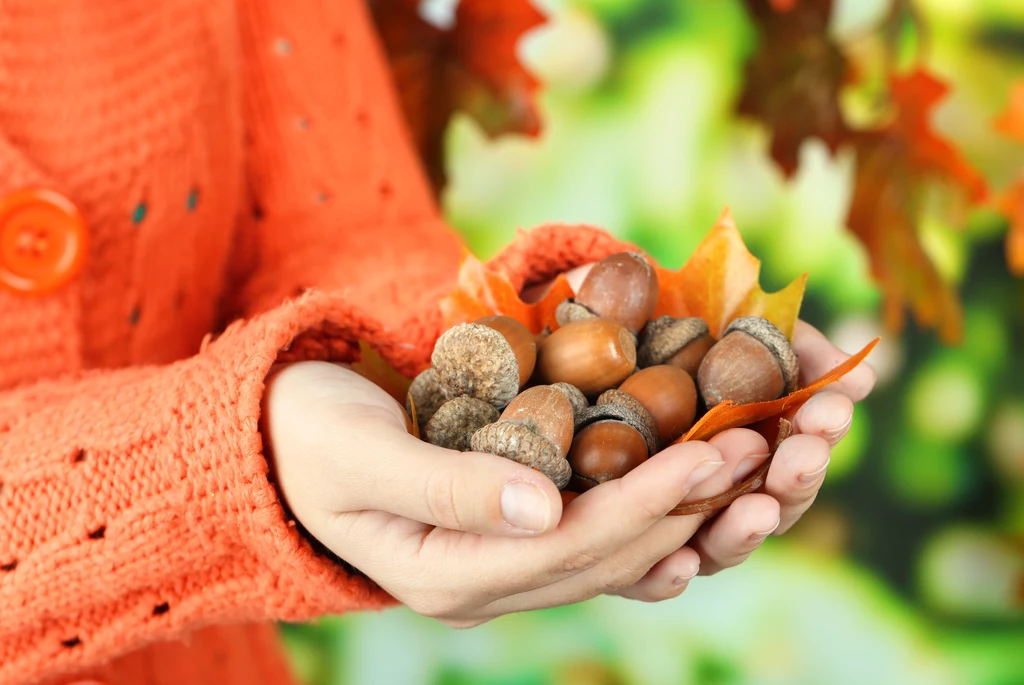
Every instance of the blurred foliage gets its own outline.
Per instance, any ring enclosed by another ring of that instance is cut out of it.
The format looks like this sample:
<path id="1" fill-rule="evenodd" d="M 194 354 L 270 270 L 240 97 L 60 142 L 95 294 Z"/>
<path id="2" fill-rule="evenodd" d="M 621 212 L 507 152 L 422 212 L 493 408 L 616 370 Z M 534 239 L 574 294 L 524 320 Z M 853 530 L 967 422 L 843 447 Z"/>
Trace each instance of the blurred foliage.
<path id="1" fill-rule="evenodd" d="M 640 245 L 670 269 L 681 265 L 728 205 L 751 251 L 763 261 L 762 282 L 768 290 L 810 273 L 802 315 L 851 352 L 881 333 L 885 338 L 870 359 L 881 377 L 877 391 L 859 407 L 853 431 L 835 452 L 829 477 L 816 505 L 788 535 L 770 541 L 742 567 L 693 583 L 682 598 L 654 606 L 603 597 L 577 606 L 502 618 L 472 631 L 456 632 L 404 610 L 330 618 L 315 626 L 283 626 L 297 668 L 310 685 L 520 685 L 744 684 L 1009 685 L 1024 683 L 1024 367 L 1024 284 L 1008 270 L 1005 241 L 1009 221 L 995 206 L 967 207 L 942 185 L 922 193 L 916 231 L 925 255 L 963 301 L 963 342 L 946 347 L 933 332 L 910 326 L 899 335 L 884 334 L 882 296 L 871 276 L 869 254 L 845 226 L 856 178 L 856 156 L 840 146 L 835 153 L 813 135 L 795 147 L 796 167 L 789 179 L 770 157 L 773 131 L 736 113 L 759 32 L 741 0 L 548 0 L 536 3 L 550 20 L 521 43 L 525 63 L 543 84 L 536 103 L 543 127 L 538 137 L 489 137 L 469 116 L 456 114 L 444 137 L 448 184 L 442 198 L 446 214 L 481 259 L 491 256 L 521 229 L 548 222 L 594 223 Z M 916 0 L 894 13 L 890 0 L 835 0 L 829 30 L 856 64 L 887 54 L 899 64 L 917 60 L 951 88 L 927 119 L 999 193 L 1024 176 L 1024 145 L 998 132 L 992 123 L 1008 112 L 1014 81 L 1024 76 L 1024 5 L 1017 0 Z M 849 126 L 867 126 L 887 86 L 873 71 L 842 102 Z M 453 2 L 430 2 L 426 17 L 453 16 Z"/>

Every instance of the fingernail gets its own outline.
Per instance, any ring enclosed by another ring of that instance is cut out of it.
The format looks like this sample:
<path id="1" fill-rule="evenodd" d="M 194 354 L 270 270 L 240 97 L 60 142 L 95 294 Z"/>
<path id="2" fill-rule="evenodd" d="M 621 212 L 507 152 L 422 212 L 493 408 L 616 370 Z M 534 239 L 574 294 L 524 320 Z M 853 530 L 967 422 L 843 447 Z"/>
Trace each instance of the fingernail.
<path id="1" fill-rule="evenodd" d="M 818 469 L 812 472 L 800 474 L 798 478 L 799 482 L 804 485 L 811 485 L 821 478 L 825 473 L 830 462 L 830 458 Z"/>
<path id="2" fill-rule="evenodd" d="M 517 482 L 505 485 L 501 494 L 501 509 L 504 520 L 513 527 L 532 532 L 544 532 L 550 524 L 550 506 L 547 495 L 538 488 L 528 483 Z"/>
<path id="3" fill-rule="evenodd" d="M 734 484 L 743 481 L 761 465 L 768 458 L 769 454 L 763 454 L 744 458 L 737 466 L 732 476 Z"/>
<path id="4" fill-rule="evenodd" d="M 841 426 L 832 429 L 824 430 L 822 433 L 822 437 L 828 441 L 831 445 L 835 445 L 840 440 L 844 437 L 851 427 L 853 419 L 852 413 Z"/>
<path id="5" fill-rule="evenodd" d="M 706 462 L 696 467 L 689 475 L 685 483 L 686 487 L 691 488 L 706 480 L 720 469 L 726 462 L 719 460 L 715 461 Z"/>
<path id="6" fill-rule="evenodd" d="M 694 578 L 699 571 L 699 561 L 692 569 L 685 572 L 676 577 L 673 581 L 673 585 L 677 587 L 685 584 Z"/>
<path id="7" fill-rule="evenodd" d="M 760 532 L 752 534 L 748 539 L 751 544 L 758 545 L 762 543 L 779 527 L 781 520 L 779 520 L 771 529 L 765 532 Z"/>

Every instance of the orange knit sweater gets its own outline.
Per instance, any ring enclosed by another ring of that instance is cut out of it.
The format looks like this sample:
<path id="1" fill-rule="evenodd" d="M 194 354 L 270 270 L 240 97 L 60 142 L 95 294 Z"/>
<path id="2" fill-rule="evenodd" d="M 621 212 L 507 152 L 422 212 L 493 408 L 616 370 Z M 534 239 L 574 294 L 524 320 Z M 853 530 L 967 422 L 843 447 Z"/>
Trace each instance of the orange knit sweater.
<path id="1" fill-rule="evenodd" d="M 0 685 L 96 679 L 109 685 L 291 682 L 271 622 L 386 606 L 393 601 L 364 579 L 319 554 L 289 520 L 269 479 L 257 423 L 266 370 L 278 359 L 352 360 L 358 339 L 368 340 L 405 373 L 426 360 L 441 326 L 436 301 L 452 285 L 462 247 L 438 215 L 402 125 L 379 46 L 362 0 L 0 0 L 0 200 L 25 187 L 49 188 L 72 200 L 84 219 L 88 241 L 79 245 L 82 270 L 48 293 L 26 293 L 0 284 Z M 582 228 L 542 228 L 524 235 L 494 262 L 521 286 L 622 248 L 610 235 Z M 0 215 L 0 261 L 47 248 L 22 224 Z"/>

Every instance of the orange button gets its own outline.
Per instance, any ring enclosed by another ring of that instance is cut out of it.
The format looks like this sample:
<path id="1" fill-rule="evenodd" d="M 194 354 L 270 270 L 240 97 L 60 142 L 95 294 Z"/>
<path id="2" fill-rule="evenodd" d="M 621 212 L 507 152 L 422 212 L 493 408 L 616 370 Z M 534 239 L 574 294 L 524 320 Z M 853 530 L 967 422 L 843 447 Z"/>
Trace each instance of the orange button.
<path id="1" fill-rule="evenodd" d="M 0 285 L 21 294 L 46 294 L 58 289 L 76 276 L 84 264 L 87 252 L 87 232 L 84 219 L 73 203 L 59 193 L 43 189 L 25 189 L 10 194 L 0 200 Z"/>

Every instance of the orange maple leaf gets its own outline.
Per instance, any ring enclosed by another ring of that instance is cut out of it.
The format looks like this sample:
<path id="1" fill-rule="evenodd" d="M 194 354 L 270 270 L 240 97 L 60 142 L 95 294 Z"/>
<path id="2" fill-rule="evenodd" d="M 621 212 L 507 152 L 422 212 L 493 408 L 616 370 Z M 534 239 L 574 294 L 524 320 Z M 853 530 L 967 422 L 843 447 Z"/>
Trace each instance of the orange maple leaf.
<path id="1" fill-rule="evenodd" d="M 760 121 L 771 134 L 770 153 L 786 177 L 790 176 L 797 170 L 800 146 L 809 138 L 819 138 L 834 153 L 849 135 L 839 107 L 839 91 L 851 72 L 847 61 L 828 31 L 833 0 L 804 3 L 797 7 L 795 0 L 746 0 L 746 5 L 760 33 L 758 47 L 745 66 L 744 89 L 737 103 L 738 114 Z"/>
<path id="2" fill-rule="evenodd" d="M 1007 262 L 1012 273 L 1018 276 L 1024 275 L 1024 171 L 1018 179 L 998 196 L 995 203 L 998 210 L 1006 216 L 1009 221 L 1006 243 Z M 1017 141 L 1024 142 L 1024 81 L 1013 89 L 1007 110 L 995 120 L 995 127 L 1006 136 Z"/>
<path id="3" fill-rule="evenodd" d="M 747 250 L 728 207 L 684 266 L 677 271 L 656 268 L 660 289 L 658 304 L 654 316 L 668 315 L 677 317 L 698 316 L 707 321 L 712 336 L 718 338 L 733 319 L 743 316 L 760 316 L 769 320 L 791 339 L 806 285 L 806 273 L 777 293 L 764 293 L 759 284 L 760 261 Z"/>
<path id="4" fill-rule="evenodd" d="M 460 0 L 455 13 L 455 25 L 449 29 L 437 28 L 420 18 L 420 0 L 374 0 L 373 13 L 387 53 L 406 120 L 435 189 L 439 191 L 444 185 L 443 141 L 446 129 L 455 112 L 462 111 L 473 117 L 490 137 L 506 133 L 539 134 L 540 124 L 534 101 L 539 82 L 520 65 L 516 55 L 517 43 L 524 33 L 544 22 L 544 16 L 527 0 Z"/>
<path id="5" fill-rule="evenodd" d="M 891 330 L 902 329 L 905 306 L 910 308 L 921 326 L 937 327 L 941 338 L 948 343 L 958 342 L 962 336 L 963 316 L 960 302 L 954 289 L 940 277 L 919 242 L 916 227 L 925 183 L 942 181 L 962 190 L 973 203 L 982 200 L 987 193 L 985 182 L 954 146 L 934 132 L 929 121 L 931 110 L 945 95 L 947 87 L 935 77 L 919 69 L 908 75 L 891 78 L 891 94 L 895 115 L 888 124 L 880 128 L 856 133 L 854 138 L 857 160 L 853 194 L 847 219 L 848 228 L 858 236 L 867 249 L 873 274 L 883 287 L 885 320 Z"/>
<path id="6" fill-rule="evenodd" d="M 1024 143 L 1024 80 L 1013 88 L 1010 99 L 1006 112 L 995 119 L 995 127 L 1006 136 Z"/>

